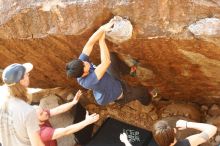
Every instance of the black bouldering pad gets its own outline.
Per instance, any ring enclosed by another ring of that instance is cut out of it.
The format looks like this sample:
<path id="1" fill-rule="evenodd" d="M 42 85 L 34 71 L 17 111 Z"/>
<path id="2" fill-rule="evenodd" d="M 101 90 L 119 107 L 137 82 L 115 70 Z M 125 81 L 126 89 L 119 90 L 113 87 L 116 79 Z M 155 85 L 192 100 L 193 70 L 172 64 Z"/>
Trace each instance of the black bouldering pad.
<path id="1" fill-rule="evenodd" d="M 139 128 L 123 122 L 111 118 L 107 118 L 106 120 L 100 128 L 93 137 L 92 140 L 85 146 L 124 146 L 124 143 L 121 142 L 119 137 L 121 133 L 125 132 L 127 134 L 128 138 L 132 145 L 133 146 L 158 146 L 155 142 L 153 138 L 152 132 L 144 129 Z"/>

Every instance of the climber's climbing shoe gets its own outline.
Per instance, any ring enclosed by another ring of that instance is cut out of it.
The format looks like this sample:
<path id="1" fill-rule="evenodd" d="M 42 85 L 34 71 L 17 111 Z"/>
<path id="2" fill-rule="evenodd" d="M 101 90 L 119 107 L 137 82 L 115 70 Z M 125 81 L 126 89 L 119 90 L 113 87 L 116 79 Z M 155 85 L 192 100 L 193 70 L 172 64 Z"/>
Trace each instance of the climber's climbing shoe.
<path id="1" fill-rule="evenodd" d="M 133 63 L 133 64 L 130 69 L 130 74 L 132 77 L 136 77 L 137 75 L 137 67 L 139 63 L 139 61 L 138 60 L 134 60 Z"/>

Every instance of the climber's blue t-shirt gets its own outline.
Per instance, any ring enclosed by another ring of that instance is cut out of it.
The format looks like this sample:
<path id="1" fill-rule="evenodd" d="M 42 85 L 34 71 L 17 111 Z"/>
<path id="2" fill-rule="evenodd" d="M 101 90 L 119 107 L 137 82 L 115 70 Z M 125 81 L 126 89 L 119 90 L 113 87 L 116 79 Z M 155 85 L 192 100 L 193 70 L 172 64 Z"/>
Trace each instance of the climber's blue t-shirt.
<path id="1" fill-rule="evenodd" d="M 89 62 L 90 64 L 90 69 L 88 76 L 77 78 L 78 83 L 84 88 L 93 90 L 93 93 L 95 97 L 96 102 L 101 105 L 105 105 L 115 100 L 121 95 L 122 91 L 122 87 L 120 81 L 116 79 L 106 72 L 100 80 L 99 81 L 94 71 L 95 70 L 95 66 L 89 61 L 89 57 L 85 54 L 82 53 L 79 57 L 80 60 Z"/>

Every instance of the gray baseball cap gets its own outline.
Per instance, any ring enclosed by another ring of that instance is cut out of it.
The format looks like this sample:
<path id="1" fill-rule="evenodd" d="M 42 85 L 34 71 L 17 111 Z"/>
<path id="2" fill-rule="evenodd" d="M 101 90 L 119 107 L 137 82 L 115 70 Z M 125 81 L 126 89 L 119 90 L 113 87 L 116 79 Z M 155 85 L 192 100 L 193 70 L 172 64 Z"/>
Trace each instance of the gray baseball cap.
<path id="1" fill-rule="evenodd" d="M 6 67 L 3 71 L 2 75 L 2 79 L 5 84 L 9 86 L 19 82 L 24 77 L 25 73 L 26 73 L 30 72 L 33 68 L 33 65 L 31 63 L 27 63 L 21 64 L 16 63 L 12 64 Z"/>

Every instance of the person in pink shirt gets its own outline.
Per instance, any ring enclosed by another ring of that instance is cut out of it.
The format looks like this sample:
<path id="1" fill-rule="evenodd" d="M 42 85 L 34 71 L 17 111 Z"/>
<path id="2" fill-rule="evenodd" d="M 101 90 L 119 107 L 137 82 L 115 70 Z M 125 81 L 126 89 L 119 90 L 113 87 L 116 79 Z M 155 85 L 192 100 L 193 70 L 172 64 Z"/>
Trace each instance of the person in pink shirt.
<path id="1" fill-rule="evenodd" d="M 76 93 L 76 94 L 72 101 L 59 106 L 52 109 L 46 110 L 38 106 L 35 106 L 39 122 L 40 127 L 40 131 L 39 133 L 42 141 L 44 142 L 45 146 L 57 146 L 57 142 L 56 139 L 60 138 L 67 135 L 77 132 L 87 126 L 95 122 L 99 119 L 99 115 L 95 113 L 90 115 L 89 116 L 88 111 L 84 120 L 78 123 L 70 125 L 66 127 L 60 128 L 53 128 L 49 121 L 49 118 L 56 115 L 63 113 L 69 110 L 75 105 L 77 104 L 81 95 L 82 94 L 80 90 Z"/>

